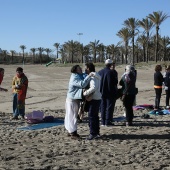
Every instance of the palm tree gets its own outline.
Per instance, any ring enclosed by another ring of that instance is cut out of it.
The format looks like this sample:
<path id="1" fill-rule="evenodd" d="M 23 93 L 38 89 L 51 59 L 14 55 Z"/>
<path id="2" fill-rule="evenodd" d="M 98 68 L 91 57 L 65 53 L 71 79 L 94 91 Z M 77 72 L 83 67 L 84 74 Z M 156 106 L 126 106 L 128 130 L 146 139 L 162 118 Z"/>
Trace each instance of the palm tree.
<path id="1" fill-rule="evenodd" d="M 81 63 L 86 62 L 87 61 L 87 57 L 90 53 L 88 45 L 84 46 L 82 45 L 84 44 L 80 44 L 79 47 L 79 52 L 81 56 Z M 84 58 L 85 56 L 85 60 Z"/>
<path id="2" fill-rule="evenodd" d="M 121 38 L 123 43 L 124 43 L 125 49 L 125 62 L 127 65 L 127 56 L 128 52 L 127 49 L 128 51 L 128 46 L 129 40 L 131 37 L 131 33 L 128 28 L 121 28 L 123 29 L 119 30 L 117 34 L 115 34 Z"/>
<path id="3" fill-rule="evenodd" d="M 107 50 L 108 54 L 112 56 L 111 59 L 114 60 L 115 60 L 115 54 L 118 50 L 118 44 L 116 45 L 112 44 L 108 46 L 107 45 Z"/>
<path id="4" fill-rule="evenodd" d="M 58 51 L 61 56 L 62 62 L 65 63 L 67 62 L 66 53 L 65 49 L 64 51 L 64 46 L 62 44 L 60 48 L 59 50 L 60 51 Z"/>
<path id="5" fill-rule="evenodd" d="M 64 47 L 64 48 L 68 53 L 69 57 L 71 54 L 71 63 L 75 62 L 74 61 L 74 57 L 76 53 L 77 53 L 79 49 L 79 44 L 81 44 L 77 41 L 76 41 L 70 40 L 72 41 L 65 42 Z"/>
<path id="6" fill-rule="evenodd" d="M 58 52 L 60 44 L 61 43 L 56 43 L 52 46 L 56 47 L 57 53 L 57 60 L 58 58 Z"/>
<path id="7" fill-rule="evenodd" d="M 49 55 L 50 52 L 51 54 L 52 50 L 48 48 L 44 49 L 44 50 L 47 54 L 48 60 L 50 60 Z"/>
<path id="8" fill-rule="evenodd" d="M 16 52 L 14 51 L 16 50 L 10 50 L 11 54 L 11 62 L 13 65 L 13 57 Z"/>
<path id="9" fill-rule="evenodd" d="M 32 63 L 36 62 L 35 61 L 35 52 L 38 50 L 35 48 L 31 48 L 30 51 L 31 51 L 33 55 L 32 59 Z"/>
<path id="10" fill-rule="evenodd" d="M 20 47 L 23 53 L 23 57 L 22 61 L 24 65 L 24 51 L 26 48 L 26 46 L 25 45 L 21 45 Z"/>
<path id="11" fill-rule="evenodd" d="M 156 41 L 155 56 L 155 61 L 157 64 L 158 56 L 158 45 L 159 41 L 158 38 L 159 34 L 159 30 L 161 23 L 169 17 L 169 16 L 161 11 L 157 11 L 159 12 L 153 12 L 153 14 L 149 14 L 148 18 L 151 20 L 156 28 Z"/>
<path id="12" fill-rule="evenodd" d="M 40 64 L 42 65 L 42 54 L 44 50 L 44 48 L 40 47 L 36 49 L 39 51 Z"/>
<path id="13" fill-rule="evenodd" d="M 136 41 L 137 41 L 138 45 L 142 46 L 143 50 L 143 60 L 145 63 L 146 59 L 146 55 L 145 50 L 147 42 L 147 37 L 144 35 L 142 35 L 138 37 Z"/>
<path id="14" fill-rule="evenodd" d="M 165 38 L 165 35 L 162 39 L 161 37 L 159 43 L 163 50 L 163 60 L 166 61 L 164 60 L 169 59 L 167 56 L 167 52 L 170 46 L 170 37 L 166 36 Z"/>
<path id="15" fill-rule="evenodd" d="M 4 62 L 6 62 L 6 59 L 8 51 L 6 50 L 2 50 L 2 52 L 4 56 Z"/>
<path id="16" fill-rule="evenodd" d="M 95 40 L 94 42 L 90 42 L 89 47 L 93 54 L 93 58 L 95 64 L 96 62 L 97 47 L 99 46 L 99 44 L 100 40 Z"/>
<path id="17" fill-rule="evenodd" d="M 145 19 L 139 20 L 138 22 L 139 26 L 143 28 L 145 31 L 147 35 L 146 50 L 146 62 L 148 62 L 148 53 L 149 39 L 149 35 L 150 37 L 149 33 L 150 31 L 153 27 L 153 22 L 152 22 L 147 18 Z"/>
<path id="18" fill-rule="evenodd" d="M 132 35 L 132 48 L 133 52 L 132 55 L 133 59 L 132 60 L 134 66 L 134 56 L 135 54 L 134 49 L 135 51 L 134 46 L 134 41 L 135 35 L 136 35 L 138 34 L 134 31 L 136 31 L 138 27 L 138 20 L 137 20 L 134 18 L 127 18 L 129 19 L 125 20 L 123 25 L 129 29 Z"/>
<path id="19" fill-rule="evenodd" d="M 106 48 L 102 43 L 98 45 L 97 49 L 99 56 L 99 62 L 104 62 L 105 55 L 104 57 L 105 53 L 105 50 Z"/>

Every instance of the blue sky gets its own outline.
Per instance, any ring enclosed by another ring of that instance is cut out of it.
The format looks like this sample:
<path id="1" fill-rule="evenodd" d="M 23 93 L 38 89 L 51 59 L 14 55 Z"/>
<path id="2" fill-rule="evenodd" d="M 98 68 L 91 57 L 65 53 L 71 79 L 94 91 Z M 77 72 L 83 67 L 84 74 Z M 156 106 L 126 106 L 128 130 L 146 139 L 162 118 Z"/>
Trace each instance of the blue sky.
<path id="1" fill-rule="evenodd" d="M 4 50 L 14 50 L 17 52 L 21 52 L 19 46 L 24 45 L 27 47 L 26 52 L 30 52 L 30 48 L 40 47 L 54 49 L 53 43 L 58 43 L 62 44 L 70 40 L 79 41 L 85 45 L 86 45 L 91 41 L 98 40 L 105 45 L 116 44 L 121 40 L 116 34 L 123 26 L 123 22 L 127 19 L 133 17 L 140 20 L 154 11 L 162 11 L 170 16 L 170 0 L 0 0 L 0 14 L 1 18 L 0 31 L 0 48 Z M 161 36 L 170 36 L 170 18 L 169 18 L 163 22 L 160 27 L 160 32 Z M 84 33 L 81 36 L 77 35 L 79 33 Z M 155 31 L 153 28 L 153 34 Z"/>

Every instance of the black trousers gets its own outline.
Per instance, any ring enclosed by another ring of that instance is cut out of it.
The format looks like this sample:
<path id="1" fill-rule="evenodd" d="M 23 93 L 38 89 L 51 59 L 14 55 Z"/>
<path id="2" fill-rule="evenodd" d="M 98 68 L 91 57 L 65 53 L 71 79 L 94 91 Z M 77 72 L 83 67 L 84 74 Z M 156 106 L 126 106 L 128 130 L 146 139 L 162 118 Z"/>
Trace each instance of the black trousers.
<path id="1" fill-rule="evenodd" d="M 156 93 L 155 102 L 155 109 L 159 109 L 160 105 L 160 101 L 162 92 L 162 88 L 155 88 L 155 95 Z"/>
<path id="2" fill-rule="evenodd" d="M 165 89 L 166 95 L 166 106 L 169 106 L 170 93 L 170 89 L 166 90 Z"/>
<path id="3" fill-rule="evenodd" d="M 133 120 L 134 115 L 133 112 L 133 104 L 135 99 L 135 95 L 126 95 L 123 103 L 126 111 L 126 118 L 127 122 L 132 122 Z"/>
<path id="4" fill-rule="evenodd" d="M 101 100 L 93 100 L 89 101 L 89 110 L 88 114 L 89 122 L 90 134 L 94 135 L 98 135 L 100 133 L 99 118 L 99 109 Z"/>

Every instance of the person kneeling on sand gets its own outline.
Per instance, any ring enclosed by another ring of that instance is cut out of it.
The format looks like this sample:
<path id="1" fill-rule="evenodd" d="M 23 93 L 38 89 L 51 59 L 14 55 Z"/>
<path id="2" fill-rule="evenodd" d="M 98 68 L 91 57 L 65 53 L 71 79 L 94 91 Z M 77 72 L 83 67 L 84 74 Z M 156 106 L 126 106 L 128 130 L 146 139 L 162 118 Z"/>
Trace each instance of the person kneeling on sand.
<path id="1" fill-rule="evenodd" d="M 72 139 L 76 139 L 80 137 L 78 133 L 77 132 L 77 117 L 79 106 L 80 99 L 82 99 L 83 89 L 84 88 L 89 84 L 92 74 L 88 75 L 84 80 L 81 79 L 80 74 L 82 74 L 82 70 L 80 66 L 78 65 L 76 65 L 71 68 L 71 76 L 69 81 L 69 85 L 67 95 L 65 106 L 66 112 L 64 124 L 65 124 L 65 127 L 68 132 L 68 137 L 69 135 Z"/>
<path id="2" fill-rule="evenodd" d="M 86 63 L 85 66 L 85 72 L 88 74 L 90 74 L 92 71 L 94 75 L 94 77 L 92 77 L 90 81 L 90 85 L 89 89 L 88 89 L 82 94 L 85 96 L 90 96 L 88 95 L 92 94 L 92 100 L 88 101 L 88 105 L 89 109 L 88 113 L 89 123 L 90 133 L 86 140 L 90 140 L 95 139 L 101 136 L 100 135 L 99 129 L 100 131 L 99 124 L 99 109 L 101 101 L 100 84 L 101 77 L 100 76 L 98 73 L 95 73 L 95 67 L 93 63 Z"/>

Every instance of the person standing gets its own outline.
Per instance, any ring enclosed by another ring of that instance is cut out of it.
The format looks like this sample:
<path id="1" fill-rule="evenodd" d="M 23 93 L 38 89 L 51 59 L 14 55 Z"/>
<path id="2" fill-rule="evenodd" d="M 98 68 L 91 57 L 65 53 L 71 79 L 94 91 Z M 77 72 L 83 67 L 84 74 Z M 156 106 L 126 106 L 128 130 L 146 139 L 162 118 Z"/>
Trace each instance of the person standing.
<path id="1" fill-rule="evenodd" d="M 100 137 L 99 117 L 99 109 L 101 101 L 100 84 L 100 82 L 101 78 L 99 74 L 95 72 L 95 67 L 93 63 L 86 63 L 85 66 L 85 71 L 88 75 L 92 72 L 94 74 L 90 81 L 89 87 L 83 94 L 84 96 L 88 96 L 89 94 L 93 94 L 92 96 L 92 100 L 88 102 L 88 106 L 89 110 L 88 113 L 89 123 L 90 133 L 88 137 L 87 136 L 87 140 L 90 140 L 95 139 Z"/>
<path id="2" fill-rule="evenodd" d="M 165 100 L 166 105 L 166 109 L 169 109 L 170 108 L 169 104 L 170 94 L 170 65 L 166 67 L 166 70 L 164 78 L 164 84 L 165 88 L 163 89 L 165 89 L 166 97 L 166 102 Z"/>
<path id="3" fill-rule="evenodd" d="M 129 65 L 127 65 L 125 71 L 125 73 L 123 74 L 119 83 L 120 86 L 122 86 L 123 96 L 124 96 L 123 103 L 124 108 L 125 106 L 126 120 L 127 121 L 126 124 L 127 126 L 131 126 L 133 125 L 132 123 L 134 115 L 133 112 L 133 104 L 135 99 L 136 91 L 136 76 L 135 71 L 133 66 Z"/>
<path id="4" fill-rule="evenodd" d="M 4 68 L 0 68 L 0 86 L 3 80 L 4 74 L 5 71 Z M 0 91 L 4 91 L 7 92 L 8 90 L 4 88 L 0 87 Z"/>
<path id="5" fill-rule="evenodd" d="M 162 91 L 162 85 L 164 81 L 164 80 L 163 76 L 161 72 L 162 71 L 162 67 L 161 65 L 157 65 L 155 66 L 154 81 L 154 87 L 156 96 L 155 99 L 155 108 L 153 109 L 157 110 L 160 109 L 160 102 Z"/>
<path id="6" fill-rule="evenodd" d="M 110 69 L 113 63 L 114 62 L 110 59 L 107 59 L 105 62 L 105 68 L 101 70 L 98 72 L 101 77 L 100 90 L 102 96 L 101 101 L 100 110 L 101 108 L 101 120 L 102 126 L 108 126 L 113 125 L 112 122 L 113 116 L 114 104 L 116 100 L 117 84 L 117 77 L 114 72 Z"/>
<path id="7" fill-rule="evenodd" d="M 71 76 L 69 81 L 69 85 L 67 95 L 65 106 L 66 112 L 64 124 L 66 129 L 68 132 L 68 136 L 69 136 L 73 139 L 77 139 L 80 137 L 78 133 L 77 132 L 77 118 L 79 106 L 80 101 L 82 98 L 83 92 L 83 88 L 84 88 L 89 84 L 91 77 L 91 75 L 86 76 L 83 80 L 80 75 L 82 74 L 82 70 L 80 66 L 78 65 L 76 65 L 71 68 Z"/>
<path id="8" fill-rule="evenodd" d="M 13 118 L 11 119 L 18 120 L 18 116 L 21 116 L 22 119 L 25 119 L 25 100 L 27 92 L 28 84 L 28 80 L 27 76 L 23 73 L 23 68 L 19 67 L 16 70 L 16 74 L 13 78 L 12 82 L 13 98 Z"/>

